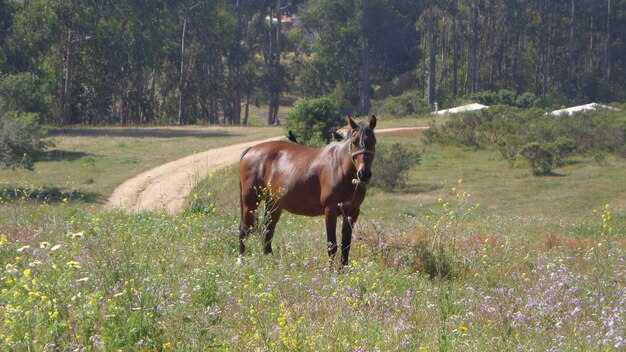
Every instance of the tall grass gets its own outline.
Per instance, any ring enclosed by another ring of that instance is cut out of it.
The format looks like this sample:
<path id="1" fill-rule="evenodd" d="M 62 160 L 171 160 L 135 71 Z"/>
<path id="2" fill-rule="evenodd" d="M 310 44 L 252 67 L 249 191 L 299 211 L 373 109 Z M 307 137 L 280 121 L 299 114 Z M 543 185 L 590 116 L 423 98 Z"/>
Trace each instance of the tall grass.
<path id="1" fill-rule="evenodd" d="M 351 265 L 340 272 L 328 268 L 323 220 L 285 215 L 278 227 L 272 256 L 262 256 L 262 236 L 251 236 L 246 260 L 237 266 L 238 213 L 234 182 L 207 182 L 195 199 L 209 195 L 215 210 L 172 216 L 155 213 L 128 215 L 117 212 L 101 213 L 71 199 L 52 207 L 45 202 L 4 198 L 0 214 L 0 287 L 0 350 L 161 350 L 382 351 L 483 350 L 619 350 L 625 348 L 626 266 L 624 255 L 625 214 L 606 206 L 573 224 L 564 223 L 555 229 L 548 220 L 536 217 L 506 217 L 490 215 L 464 189 L 472 186 L 465 181 L 440 192 L 441 201 L 427 207 L 428 217 L 402 216 L 379 218 L 372 209 L 377 199 L 368 198 L 362 219 L 355 229 Z M 234 169 L 213 177 L 233 177 Z"/>

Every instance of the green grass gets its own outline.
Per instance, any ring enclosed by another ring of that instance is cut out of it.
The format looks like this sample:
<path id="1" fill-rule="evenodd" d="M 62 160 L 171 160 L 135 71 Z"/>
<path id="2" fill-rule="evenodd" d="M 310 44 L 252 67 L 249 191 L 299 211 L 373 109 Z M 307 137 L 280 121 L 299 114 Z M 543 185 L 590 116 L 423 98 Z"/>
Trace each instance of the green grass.
<path id="1" fill-rule="evenodd" d="M 22 170 L 0 170 L 0 188 L 38 188 L 58 190 L 68 193 L 74 192 L 79 196 L 83 196 L 92 201 L 98 201 L 109 195 L 117 185 L 136 174 L 166 162 L 191 154 L 222 146 L 280 135 L 283 129 L 272 127 L 256 128 L 232 127 L 170 127 L 122 128 L 113 127 L 91 128 L 76 127 L 63 129 L 50 129 L 51 138 L 56 141 L 56 145 L 49 150 L 43 160 L 36 163 L 34 171 Z"/>
<path id="2" fill-rule="evenodd" d="M 550 176 L 536 177 L 531 174 L 530 169 L 520 157 L 513 168 L 494 151 L 434 145 L 423 145 L 421 141 L 413 136 L 380 139 L 384 143 L 399 142 L 412 145 L 422 153 L 422 164 L 411 169 L 407 188 L 396 194 L 380 194 L 379 197 L 384 201 L 388 200 L 384 208 L 397 210 L 414 204 L 435 205 L 438 198 L 449 193 L 451 188 L 455 186 L 460 178 L 465 182 L 464 191 L 470 194 L 473 201 L 485 205 L 484 211 L 504 216 L 538 216 L 550 218 L 557 222 L 562 219 L 570 221 L 587 216 L 606 203 L 610 203 L 617 209 L 626 209 L 626 188 L 619 186 L 625 182 L 626 161 L 622 159 L 613 159 L 605 166 L 598 166 L 591 157 L 577 156 L 566 166 L 554 170 L 556 175 Z"/>
<path id="3" fill-rule="evenodd" d="M 364 351 L 549 350 L 623 350 L 619 337 L 624 337 L 626 217 L 623 201 L 624 160 L 613 160 L 603 168 L 580 157 L 577 162 L 557 171 L 561 177 L 533 177 L 523 163 L 510 168 L 492 152 L 423 145 L 417 137 L 380 137 L 380 143 L 405 142 L 422 151 L 422 164 L 412 169 L 407 187 L 396 194 L 370 189 L 353 241 L 350 266 L 339 272 L 328 267 L 323 219 L 284 215 L 277 228 L 273 256 L 262 256 L 261 238 L 251 237 L 247 257 L 237 266 L 239 209 L 236 167 L 220 171 L 194 189 L 197 209 L 174 217 L 159 213 L 128 214 L 101 211 L 85 202 L 70 200 L 54 206 L 29 199 L 2 199 L 0 209 L 0 350 L 83 349 L 87 350 Z M 69 162 L 68 169 L 94 163 L 83 155 Z"/>

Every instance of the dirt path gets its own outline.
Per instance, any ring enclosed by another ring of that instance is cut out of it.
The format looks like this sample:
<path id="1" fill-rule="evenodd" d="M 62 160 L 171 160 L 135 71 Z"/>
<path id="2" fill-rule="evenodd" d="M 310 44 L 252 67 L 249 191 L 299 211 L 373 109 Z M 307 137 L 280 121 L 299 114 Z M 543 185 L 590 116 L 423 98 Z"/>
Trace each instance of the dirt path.
<path id="1" fill-rule="evenodd" d="M 198 153 L 161 165 L 137 175 L 118 186 L 108 200 L 105 209 L 122 209 L 128 212 L 135 213 L 143 211 L 159 211 L 164 210 L 170 214 L 174 214 L 183 209 L 188 195 L 196 183 L 205 178 L 210 173 L 237 162 L 245 149 L 249 147 L 264 141 L 279 140 L 285 137 L 274 137 L 268 139 L 248 142 L 227 146 Z M 395 128 L 377 130 L 377 135 L 416 134 L 421 132 L 424 128 Z"/>

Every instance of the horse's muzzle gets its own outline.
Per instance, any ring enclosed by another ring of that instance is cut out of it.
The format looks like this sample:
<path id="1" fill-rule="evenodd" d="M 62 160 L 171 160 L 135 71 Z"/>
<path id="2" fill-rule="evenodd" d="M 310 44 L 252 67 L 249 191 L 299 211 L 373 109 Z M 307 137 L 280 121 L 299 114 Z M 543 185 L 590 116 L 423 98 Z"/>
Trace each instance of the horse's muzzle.
<path id="1" fill-rule="evenodd" d="M 357 179 L 362 183 L 368 183 L 372 175 L 372 172 L 369 170 L 359 170 L 357 173 Z"/>

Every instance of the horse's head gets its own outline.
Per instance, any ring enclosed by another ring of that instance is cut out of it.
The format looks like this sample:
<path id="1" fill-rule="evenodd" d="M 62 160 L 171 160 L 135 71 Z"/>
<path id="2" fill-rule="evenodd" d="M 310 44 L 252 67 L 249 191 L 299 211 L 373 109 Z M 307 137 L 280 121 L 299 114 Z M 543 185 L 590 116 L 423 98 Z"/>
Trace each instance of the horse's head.
<path id="1" fill-rule="evenodd" d="M 369 125 L 364 123 L 357 123 L 348 115 L 348 122 L 350 130 L 347 137 L 350 141 L 349 148 L 350 156 L 357 170 L 356 179 L 353 180 L 353 184 L 366 183 L 371 179 L 372 173 L 371 169 L 375 153 L 376 138 L 374 133 L 374 129 L 376 125 L 376 117 L 372 115 L 369 122 Z"/>

